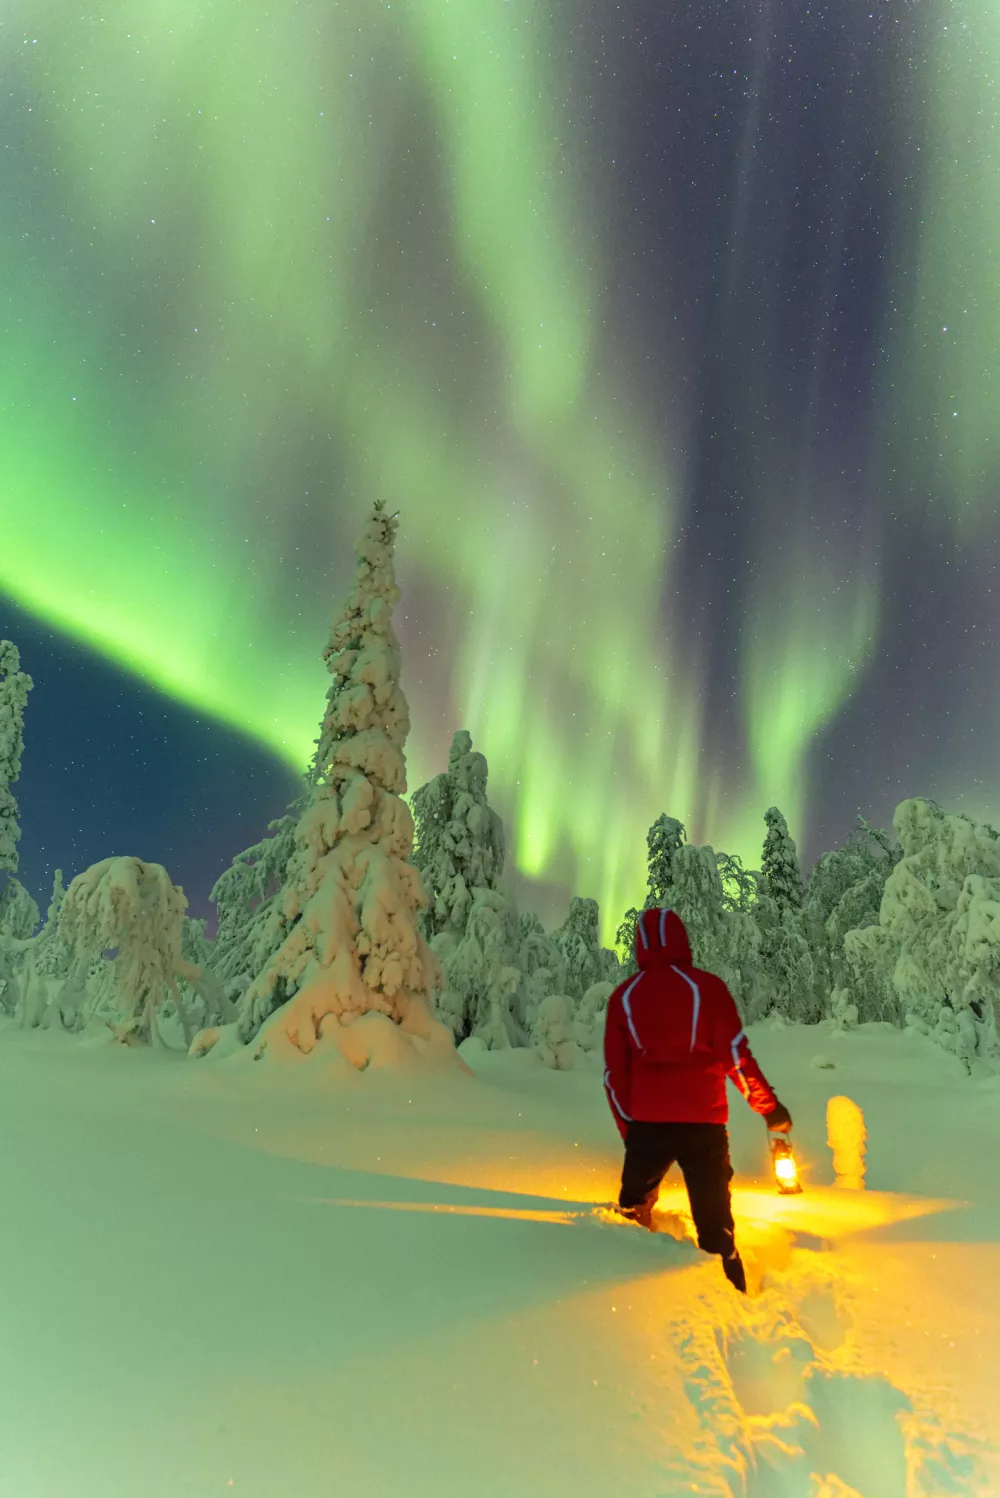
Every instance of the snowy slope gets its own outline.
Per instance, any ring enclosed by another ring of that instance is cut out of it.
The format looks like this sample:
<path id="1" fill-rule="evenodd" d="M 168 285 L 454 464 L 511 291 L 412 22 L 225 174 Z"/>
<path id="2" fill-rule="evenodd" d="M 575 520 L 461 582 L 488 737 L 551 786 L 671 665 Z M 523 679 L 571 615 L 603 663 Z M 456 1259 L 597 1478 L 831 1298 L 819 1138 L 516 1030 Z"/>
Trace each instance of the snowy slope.
<path id="1" fill-rule="evenodd" d="M 293 1068 L 205 1062 L 6 1028 L 0 1035 L 3 1231 L 0 1492 L 4 1498 L 370 1498 L 514 1498 L 667 1498 L 694 1493 L 730 1498 L 913 1498 L 1000 1492 L 1000 1463 L 988 1444 L 1000 1387 L 1000 1187 L 990 1174 L 1000 1140 L 1000 1085 L 966 1078 L 958 1063 L 918 1037 L 867 1029 L 836 1040 L 826 1028 L 761 1029 L 753 1038 L 758 1054 L 792 1109 L 809 1188 L 803 1198 L 779 1200 L 767 1184 L 761 1123 L 733 1105 L 738 1227 L 761 1293 L 742 1302 L 683 1234 L 679 1192 L 664 1193 L 661 1235 L 604 1220 L 595 1205 L 613 1196 L 619 1151 L 595 1071 L 549 1072 L 527 1051 L 481 1055 L 476 1076 L 403 1077 L 370 1071 L 332 1089 L 317 1060 Z M 869 1190 L 858 1195 L 833 1188 L 823 1110 L 834 1092 L 853 1096 L 869 1120 Z"/>

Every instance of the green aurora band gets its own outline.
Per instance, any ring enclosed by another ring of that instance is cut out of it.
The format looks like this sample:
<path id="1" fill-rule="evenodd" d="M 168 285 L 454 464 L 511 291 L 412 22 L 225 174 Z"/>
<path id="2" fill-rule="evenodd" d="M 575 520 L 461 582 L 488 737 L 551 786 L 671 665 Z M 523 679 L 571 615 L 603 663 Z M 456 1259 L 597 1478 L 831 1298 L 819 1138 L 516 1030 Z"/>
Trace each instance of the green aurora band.
<path id="1" fill-rule="evenodd" d="M 555 19 L 523 0 L 265 5 L 259 0 L 107 0 L 102 16 L 70 14 L 58 0 L 15 0 L 0 23 L 4 78 L 16 95 L 10 232 L 0 273 L 16 315 L 2 378 L 5 537 L 0 585 L 21 604 L 193 708 L 248 734 L 300 769 L 310 755 L 325 684 L 318 657 L 364 506 L 381 494 L 400 506 L 405 682 L 413 710 L 411 785 L 440 768 L 451 728 L 466 725 L 489 758 L 495 799 L 511 825 L 518 869 L 600 899 L 606 933 L 643 888 L 644 830 L 661 809 L 692 821 L 697 834 L 757 862 L 765 807 L 777 801 L 796 831 L 805 817 L 807 752 L 849 697 L 876 645 L 878 583 L 831 539 L 793 532 L 781 557 L 762 555 L 746 599 L 739 674 L 750 769 L 733 784 L 705 730 L 702 660 L 674 645 L 673 558 L 688 477 L 675 438 L 644 419 L 640 385 L 610 353 L 603 294 L 611 249 L 598 210 L 601 151 L 572 121 L 575 83 L 553 68 Z M 971 402 L 949 466 L 957 515 L 993 431 Z M 915 390 L 977 379 L 976 355 L 931 366 L 908 352 Z M 995 144 L 980 185 L 951 183 L 952 195 L 977 201 L 984 238 L 998 229 Z M 928 229 L 925 277 L 932 288 L 950 251 L 946 213 Z M 965 8 L 998 64 L 998 21 L 983 0 Z M 970 240 L 962 276 L 974 282 L 986 263 Z M 973 48 L 950 40 L 956 71 Z"/>

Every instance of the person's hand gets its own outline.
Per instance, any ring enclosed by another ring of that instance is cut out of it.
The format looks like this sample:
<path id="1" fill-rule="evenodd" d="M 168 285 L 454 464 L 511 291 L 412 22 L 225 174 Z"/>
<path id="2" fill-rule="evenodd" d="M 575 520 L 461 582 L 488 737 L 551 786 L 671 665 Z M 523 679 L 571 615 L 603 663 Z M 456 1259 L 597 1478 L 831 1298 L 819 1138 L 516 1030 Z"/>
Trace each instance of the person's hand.
<path id="1" fill-rule="evenodd" d="M 769 1112 L 763 1115 L 768 1130 L 772 1132 L 789 1133 L 792 1128 L 792 1119 L 786 1107 L 776 1100 L 776 1106 Z"/>

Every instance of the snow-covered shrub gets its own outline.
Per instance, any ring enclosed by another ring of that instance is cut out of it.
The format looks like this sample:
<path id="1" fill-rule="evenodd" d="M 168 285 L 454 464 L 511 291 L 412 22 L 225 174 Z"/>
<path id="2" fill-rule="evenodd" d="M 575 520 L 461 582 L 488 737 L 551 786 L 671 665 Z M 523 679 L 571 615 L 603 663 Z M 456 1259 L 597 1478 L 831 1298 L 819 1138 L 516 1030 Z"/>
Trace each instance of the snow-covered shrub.
<path id="1" fill-rule="evenodd" d="M 583 1056 L 601 1051 L 608 1001 L 615 985 L 607 980 L 595 983 L 578 999 L 568 994 L 548 994 L 537 1006 L 532 1015 L 530 1026 L 530 1039 L 544 1065 L 552 1069 L 569 1070 L 579 1063 Z"/>
<path id="2" fill-rule="evenodd" d="M 829 1099 L 826 1112 L 827 1122 L 828 1144 L 833 1152 L 833 1164 L 837 1185 L 846 1189 L 863 1190 L 865 1182 L 866 1127 L 862 1110 L 853 1100 L 845 1096 L 836 1096 Z"/>
<path id="3" fill-rule="evenodd" d="M 502 823 L 487 801 L 488 763 L 482 754 L 473 750 L 471 736 L 462 729 L 454 735 L 447 769 L 414 792 L 412 804 L 416 828 L 415 864 L 420 870 L 431 902 L 422 919 L 429 939 L 447 930 L 459 937 L 465 932 L 475 889 L 496 889 L 503 870 L 506 843 Z"/>
<path id="4" fill-rule="evenodd" d="M 578 1045 L 585 1052 L 598 1051 L 602 1049 L 608 1002 L 616 984 L 612 981 L 604 980 L 594 984 L 585 992 L 576 1008 L 573 1019 L 573 1033 Z"/>
<path id="5" fill-rule="evenodd" d="M 295 826 L 292 851 L 277 903 L 284 934 L 279 946 L 247 989 L 240 1006 L 238 1034 L 242 1043 L 256 1039 L 255 1055 L 263 1056 L 271 1047 L 306 1055 L 326 1033 L 340 1043 L 342 1029 L 369 1012 L 381 1012 L 413 1038 L 430 1045 L 436 1038 L 428 997 L 440 980 L 436 962 L 419 929 L 418 918 L 427 901 L 420 875 L 412 861 L 414 822 L 403 797 L 407 785 L 403 749 L 409 729 L 408 706 L 399 684 L 400 652 L 391 617 L 399 595 L 392 566 L 397 520 L 378 503 L 359 538 L 355 579 L 345 607 L 333 625 L 324 656 L 331 680 L 307 799 Z M 201 1055 L 220 1038 L 210 1032 L 199 1037 L 193 1050 Z"/>
<path id="6" fill-rule="evenodd" d="M 534 1018 L 531 1035 L 532 1042 L 544 1065 L 555 1070 L 570 1070 L 581 1055 L 581 1049 L 576 1038 L 574 1023 L 575 1002 L 570 995 L 553 994 L 546 997 L 541 1003 Z"/>
<path id="7" fill-rule="evenodd" d="M 19 778 L 23 749 L 23 719 L 27 696 L 33 685 L 32 678 L 21 670 L 18 648 L 10 641 L 0 639 L 0 870 L 15 874 L 18 867 L 17 845 L 20 835 L 17 804 L 10 787 Z"/>
<path id="8" fill-rule="evenodd" d="M 178 980 L 196 981 L 198 971 L 184 960 L 181 949 L 182 918 L 188 902 L 180 888 L 173 885 L 164 867 L 135 858 L 108 858 L 75 877 L 65 894 L 59 917 L 59 935 L 72 949 L 75 966 L 90 965 L 105 952 L 114 951 L 89 985 L 84 1021 L 103 1018 L 119 1040 L 148 1041 L 157 1039 L 157 1017 L 168 996 L 172 1000 L 189 1043 L 189 1025 L 178 988 Z"/>
<path id="9" fill-rule="evenodd" d="M 851 991 L 862 1018 L 883 1017 L 921 1027 L 969 1065 L 975 1056 L 999 1066 L 998 1009 L 1000 1002 L 1000 841 L 993 829 L 963 816 L 947 815 L 934 802 L 913 798 L 898 805 L 893 821 L 902 854 L 885 882 L 877 923 L 847 932 L 843 945 L 852 976 Z M 876 1017 L 868 1011 L 873 1002 L 883 1009 Z"/>
<path id="10" fill-rule="evenodd" d="M 842 1032 L 855 1028 L 859 1022 L 859 1010 L 857 1004 L 853 1001 L 851 990 L 845 987 L 837 987 L 832 990 L 830 997 L 830 1016 L 834 1023 L 837 1032 Z"/>

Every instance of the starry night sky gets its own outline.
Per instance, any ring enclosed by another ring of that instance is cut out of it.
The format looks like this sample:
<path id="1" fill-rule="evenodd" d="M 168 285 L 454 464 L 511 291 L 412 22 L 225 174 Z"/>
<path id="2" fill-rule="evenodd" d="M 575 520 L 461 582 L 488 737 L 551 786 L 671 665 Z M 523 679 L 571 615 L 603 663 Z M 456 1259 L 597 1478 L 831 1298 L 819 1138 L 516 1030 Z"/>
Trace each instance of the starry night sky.
<path id="1" fill-rule="evenodd" d="M 124 852 L 165 863 L 199 914 L 218 872 L 292 798 L 322 710 L 325 627 L 350 577 L 352 539 L 375 496 L 399 507 L 404 685 L 412 707 L 411 786 L 443 767 L 452 730 L 466 725 L 491 763 L 491 797 L 507 821 L 519 881 L 552 917 L 569 890 L 600 898 L 607 928 L 643 890 L 644 830 L 662 809 L 683 818 L 691 834 L 757 861 L 766 806 L 782 806 L 807 862 L 848 834 L 858 812 L 884 824 L 899 798 L 922 793 L 973 815 L 1000 818 L 995 571 L 1000 532 L 1000 13 L 993 0 L 602 4 L 594 0 L 430 0 L 162 5 L 118 0 L 68 19 L 60 0 L 14 0 L 0 19 L 5 360 L 0 389 L 0 624 L 34 678 L 20 785 L 22 877 L 42 902 L 52 873 Z"/>

